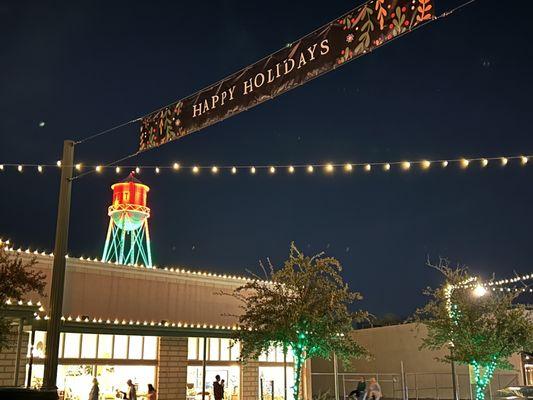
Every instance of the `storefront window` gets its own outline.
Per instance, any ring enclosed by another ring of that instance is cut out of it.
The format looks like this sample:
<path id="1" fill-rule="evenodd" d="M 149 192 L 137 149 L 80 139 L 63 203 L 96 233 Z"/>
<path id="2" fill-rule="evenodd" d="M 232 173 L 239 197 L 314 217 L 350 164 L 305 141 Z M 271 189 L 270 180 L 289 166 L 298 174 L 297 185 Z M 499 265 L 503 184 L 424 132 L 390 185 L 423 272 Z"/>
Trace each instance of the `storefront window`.
<path id="1" fill-rule="evenodd" d="M 190 360 L 194 360 L 199 359 L 198 354 L 198 339 L 193 337 L 189 337 L 188 340 L 188 359 Z"/>
<path id="2" fill-rule="evenodd" d="M 220 339 L 216 338 L 210 338 L 209 341 L 209 360 L 219 360 L 220 358 L 219 350 L 220 344 Z"/>
<path id="3" fill-rule="evenodd" d="M 219 375 L 224 382 L 224 399 L 231 400 L 239 400 L 240 367 L 235 365 L 223 366 L 207 366 L 206 368 L 206 391 L 209 397 L 213 399 L 213 383 L 215 380 L 216 375 Z M 203 383 L 202 376 L 202 366 L 187 366 L 187 398 L 190 399 L 200 400 L 202 396 L 202 387 Z"/>
<path id="4" fill-rule="evenodd" d="M 130 336 L 129 339 L 129 349 L 128 358 L 131 359 L 142 359 L 143 357 L 143 337 L 141 336 Z"/>
<path id="5" fill-rule="evenodd" d="M 285 381 L 284 376 L 284 366 L 269 367 L 259 367 L 259 395 L 263 394 L 263 400 L 283 400 L 285 397 L 285 383 L 286 381 L 287 389 L 287 398 L 292 398 L 292 388 L 294 384 L 293 373 L 293 367 L 287 367 L 286 370 L 287 375 Z"/>
<path id="6" fill-rule="evenodd" d="M 148 360 L 156 360 L 157 358 L 157 350 L 158 346 L 157 337 L 145 336 L 144 339 L 143 355 L 143 359 Z"/>
<path id="7" fill-rule="evenodd" d="M 98 352 L 97 354 L 98 358 L 107 359 L 108 359 L 112 358 L 113 344 L 113 335 L 99 335 L 98 342 Z"/>
<path id="8" fill-rule="evenodd" d="M 115 335 L 114 338 L 114 347 L 113 358 L 118 359 L 126 359 L 127 357 L 128 345 L 128 337 L 124 335 Z"/>
<path id="9" fill-rule="evenodd" d="M 81 357 L 84 358 L 96 358 L 97 343 L 97 339 L 98 335 L 94 334 L 83 334 L 82 337 L 82 346 Z"/>
<path id="10" fill-rule="evenodd" d="M 81 334 L 77 333 L 65 333 L 63 358 L 80 358 L 80 348 L 81 340 L 80 342 Z"/>
<path id="11" fill-rule="evenodd" d="M 238 361 L 240 353 L 240 347 L 239 343 L 227 338 L 208 338 L 207 349 L 208 360 L 213 361 Z M 203 360 L 203 338 L 188 337 L 188 360 Z"/>

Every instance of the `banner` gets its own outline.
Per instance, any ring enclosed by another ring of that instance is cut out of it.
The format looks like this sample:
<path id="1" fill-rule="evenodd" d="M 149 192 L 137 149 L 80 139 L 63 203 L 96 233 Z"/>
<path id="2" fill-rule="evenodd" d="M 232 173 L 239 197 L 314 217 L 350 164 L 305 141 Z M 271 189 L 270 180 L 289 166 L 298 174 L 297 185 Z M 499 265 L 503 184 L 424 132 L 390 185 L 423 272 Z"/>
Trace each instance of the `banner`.
<path id="1" fill-rule="evenodd" d="M 250 108 L 290 90 L 340 66 L 354 58 L 364 54 L 413 29 L 417 26 L 434 18 L 434 10 L 431 0 L 373 0 L 364 4 L 271 55 L 192 95 L 142 118 L 140 132 L 140 151 L 148 150 L 192 133 Z"/>

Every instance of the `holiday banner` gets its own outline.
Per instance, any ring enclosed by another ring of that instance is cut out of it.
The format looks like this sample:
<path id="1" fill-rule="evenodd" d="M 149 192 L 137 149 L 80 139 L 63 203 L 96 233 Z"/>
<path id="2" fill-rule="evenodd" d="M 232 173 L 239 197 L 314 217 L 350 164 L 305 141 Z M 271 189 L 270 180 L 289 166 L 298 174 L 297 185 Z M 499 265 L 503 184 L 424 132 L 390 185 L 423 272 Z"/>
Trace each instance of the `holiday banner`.
<path id="1" fill-rule="evenodd" d="M 410 31 L 419 25 L 434 18 L 434 8 L 431 0 L 372 0 L 354 9 L 335 20 L 269 56 L 190 96 L 150 114 L 141 120 L 140 137 L 140 151 L 157 147 L 197 131 L 280 95 L 340 66 L 357 57 L 369 52 L 393 39 Z"/>

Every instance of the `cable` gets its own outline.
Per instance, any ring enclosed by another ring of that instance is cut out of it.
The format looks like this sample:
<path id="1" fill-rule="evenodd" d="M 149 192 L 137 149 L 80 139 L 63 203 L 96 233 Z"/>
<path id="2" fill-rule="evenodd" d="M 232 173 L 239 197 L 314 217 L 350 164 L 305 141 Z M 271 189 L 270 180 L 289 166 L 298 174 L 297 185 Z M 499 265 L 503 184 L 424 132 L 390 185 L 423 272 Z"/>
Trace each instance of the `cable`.
<path id="1" fill-rule="evenodd" d="M 142 120 L 142 117 L 138 117 L 130 121 L 128 121 L 110 128 L 99 132 L 82 139 L 75 142 L 76 145 L 81 144 L 87 141 L 94 139 L 107 133 L 111 132 L 128 125 Z"/>

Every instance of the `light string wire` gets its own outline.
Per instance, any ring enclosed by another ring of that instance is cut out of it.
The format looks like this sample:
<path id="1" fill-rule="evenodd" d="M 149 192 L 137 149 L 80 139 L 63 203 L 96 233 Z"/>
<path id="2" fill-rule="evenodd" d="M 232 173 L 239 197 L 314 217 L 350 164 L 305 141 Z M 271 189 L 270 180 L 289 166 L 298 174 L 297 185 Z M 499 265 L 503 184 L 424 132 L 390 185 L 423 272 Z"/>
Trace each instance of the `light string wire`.
<path id="1" fill-rule="evenodd" d="M 266 164 L 202 165 L 193 164 L 185 165 L 175 162 L 170 165 L 145 165 L 119 164 L 139 154 L 138 152 L 110 163 L 85 165 L 81 162 L 71 166 L 80 173 L 71 179 L 75 179 L 93 173 L 99 173 L 113 168 L 118 175 L 125 170 L 134 170 L 138 174 L 143 170 L 153 170 L 157 175 L 164 170 L 178 171 L 183 170 L 189 170 L 196 174 L 204 170 L 210 170 L 214 175 L 224 171 L 229 171 L 233 174 L 243 170 L 247 170 L 254 174 L 264 169 L 271 174 L 275 174 L 279 170 L 285 170 L 291 174 L 299 170 L 304 170 L 311 175 L 317 169 L 322 169 L 326 172 L 332 173 L 340 168 L 347 172 L 362 170 L 369 173 L 377 167 L 386 172 L 398 167 L 405 172 L 417 167 L 423 170 L 428 170 L 437 168 L 444 169 L 451 165 L 457 165 L 462 169 L 466 169 L 476 163 L 483 168 L 496 162 L 502 167 L 508 166 L 511 161 L 519 161 L 521 166 L 526 166 L 533 155 L 513 155 L 465 158 L 433 159 L 426 159 L 410 161 L 406 160 L 346 163 L 330 163 Z M 6 163 L 0 164 L 0 173 L 12 168 L 21 173 L 27 168 L 36 168 L 39 173 L 43 173 L 45 168 L 56 167 L 61 167 L 61 162 L 57 160 L 56 164 L 16 163 Z M 84 168 L 87 171 L 81 172 Z"/>
<path id="2" fill-rule="evenodd" d="M 153 114 L 195 94 L 212 88 L 220 84 L 231 76 L 238 74 L 248 69 L 249 65 L 236 72 L 228 75 L 211 84 L 206 86 L 202 89 L 194 91 L 188 95 L 157 109 L 126 122 L 122 123 L 75 141 L 75 144 L 81 144 L 87 142 L 131 124 L 140 121 L 146 117 Z M 437 20 L 450 16 L 455 12 L 475 2 L 475 0 L 469 0 L 464 3 L 433 17 L 432 19 L 422 22 L 411 29 L 401 33 L 384 43 L 379 47 L 385 46 L 399 38 Z M 254 63 L 257 64 L 271 57 L 288 46 L 287 45 L 273 52 Z M 323 29 L 336 21 L 337 17 L 329 22 L 314 30 L 313 32 Z M 364 52 L 352 58 L 348 62 L 354 61 L 368 52 Z M 317 78 L 327 72 L 322 72 L 304 83 L 306 83 Z M 290 43 L 290 45 L 303 39 L 310 34 L 307 34 Z M 129 157 L 135 156 L 145 151 L 152 150 L 150 148 L 132 154 Z M 368 0 L 359 7 L 361 7 L 375 0 Z"/>

